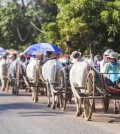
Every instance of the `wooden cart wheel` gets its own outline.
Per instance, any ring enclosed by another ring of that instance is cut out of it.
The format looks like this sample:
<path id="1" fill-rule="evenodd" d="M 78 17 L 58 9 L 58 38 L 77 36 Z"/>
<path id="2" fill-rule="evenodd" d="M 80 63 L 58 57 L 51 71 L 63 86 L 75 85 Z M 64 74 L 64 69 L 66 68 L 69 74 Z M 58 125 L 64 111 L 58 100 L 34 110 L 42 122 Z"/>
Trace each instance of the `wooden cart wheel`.
<path id="1" fill-rule="evenodd" d="M 85 89 L 86 89 L 86 93 L 88 94 L 89 98 L 88 99 L 84 99 L 83 101 L 84 109 L 84 116 L 85 120 L 90 120 L 92 115 L 93 105 L 94 99 L 90 99 L 90 97 L 94 96 L 94 91 L 95 93 L 94 89 L 95 91 L 95 74 L 93 70 L 90 70 L 87 77 Z"/>
<path id="2" fill-rule="evenodd" d="M 8 67 L 7 70 L 7 77 L 6 82 L 6 86 L 5 90 L 8 92 L 10 84 L 9 78 L 10 74 L 8 70 Z"/>
<path id="3" fill-rule="evenodd" d="M 61 71 L 60 80 L 60 84 L 63 89 L 65 86 L 65 76 L 63 75 L 65 75 L 63 70 Z"/>
<path id="4" fill-rule="evenodd" d="M 60 98 L 59 96 L 60 102 L 60 107 L 62 111 L 64 111 L 66 107 L 66 93 L 60 93 Z M 65 70 L 62 70 L 61 73 L 60 82 L 62 90 L 62 91 L 66 92 L 65 85 L 66 81 L 65 74 Z"/>
<path id="5" fill-rule="evenodd" d="M 35 72 L 35 86 L 37 86 L 33 88 L 35 88 L 34 101 L 35 102 L 39 101 L 38 100 L 38 94 L 39 86 L 38 88 L 39 78 L 39 70 L 37 66 L 36 65 Z"/>
<path id="6" fill-rule="evenodd" d="M 16 78 L 17 79 L 13 80 L 13 89 L 12 93 L 18 95 L 19 93 L 19 86 L 20 72 L 20 66 L 18 64 L 16 67 Z"/>
<path id="7" fill-rule="evenodd" d="M 104 112 L 107 113 L 107 112 L 109 108 L 109 104 L 110 100 L 107 98 L 103 98 L 105 99 L 102 99 L 102 104 Z"/>
<path id="8" fill-rule="evenodd" d="M 15 89 L 16 88 L 16 84 L 15 80 L 12 80 L 12 86 L 13 86 L 12 90 L 12 94 L 16 94 Z"/>
<path id="9" fill-rule="evenodd" d="M 60 93 L 60 107 L 62 111 L 65 111 L 66 105 L 66 93 Z"/>

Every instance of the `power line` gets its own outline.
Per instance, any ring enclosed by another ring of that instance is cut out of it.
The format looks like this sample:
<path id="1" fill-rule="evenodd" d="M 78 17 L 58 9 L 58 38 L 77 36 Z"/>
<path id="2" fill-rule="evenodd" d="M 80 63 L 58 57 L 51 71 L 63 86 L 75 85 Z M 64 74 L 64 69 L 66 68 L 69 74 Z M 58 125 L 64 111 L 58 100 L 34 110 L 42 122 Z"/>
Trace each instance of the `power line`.
<path id="1" fill-rule="evenodd" d="M 47 34 L 41 30 L 31 21 L 32 26 L 37 30 L 42 33 L 45 34 Z"/>
<path id="2" fill-rule="evenodd" d="M 28 31 L 25 38 L 23 39 L 20 33 L 20 31 L 18 27 L 17 26 L 17 31 L 19 39 L 24 42 L 25 40 L 26 42 L 26 38 L 27 39 L 30 32 L 31 27 L 31 23 L 28 30 Z"/>

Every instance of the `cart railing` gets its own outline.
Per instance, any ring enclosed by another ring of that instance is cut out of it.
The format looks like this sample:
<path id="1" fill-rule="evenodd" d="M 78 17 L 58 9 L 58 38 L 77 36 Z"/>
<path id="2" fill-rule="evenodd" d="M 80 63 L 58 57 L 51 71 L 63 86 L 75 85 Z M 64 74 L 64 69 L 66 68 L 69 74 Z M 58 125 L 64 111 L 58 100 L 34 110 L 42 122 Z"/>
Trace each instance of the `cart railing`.
<path id="1" fill-rule="evenodd" d="M 106 93 L 104 79 L 104 75 L 99 72 L 96 68 L 92 68 L 93 72 L 94 70 L 95 76 L 95 89 L 101 93 Z"/>
<path id="2" fill-rule="evenodd" d="M 102 93 L 105 94 L 109 92 L 115 92 L 113 91 L 117 92 L 118 91 L 119 93 L 120 89 L 118 89 L 115 87 L 107 85 L 107 77 L 104 75 L 109 74 L 120 74 L 120 73 L 100 73 L 96 68 L 92 68 L 93 71 L 94 69 L 95 75 L 95 86 L 97 91 L 102 94 Z"/>

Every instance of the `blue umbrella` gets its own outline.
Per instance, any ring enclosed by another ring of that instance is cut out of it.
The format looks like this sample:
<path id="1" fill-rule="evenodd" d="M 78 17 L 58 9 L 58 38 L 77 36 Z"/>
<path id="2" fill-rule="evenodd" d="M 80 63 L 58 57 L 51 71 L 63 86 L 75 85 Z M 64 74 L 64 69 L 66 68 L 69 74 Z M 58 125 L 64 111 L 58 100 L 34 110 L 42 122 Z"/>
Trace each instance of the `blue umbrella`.
<path id="1" fill-rule="evenodd" d="M 34 44 L 28 47 L 24 52 L 26 54 L 32 54 L 34 52 L 39 52 L 45 54 L 46 54 L 47 51 L 50 51 L 54 53 L 61 53 L 62 52 L 60 48 L 59 49 L 56 45 L 45 43 L 36 43 L 38 44 Z"/>
<path id="2" fill-rule="evenodd" d="M 4 48 L 0 47 L 0 53 L 4 53 L 6 50 Z"/>
<path id="3" fill-rule="evenodd" d="M 57 45 L 51 44 L 55 51 L 54 53 L 57 54 L 62 53 L 62 50 L 60 48 L 59 49 Z"/>

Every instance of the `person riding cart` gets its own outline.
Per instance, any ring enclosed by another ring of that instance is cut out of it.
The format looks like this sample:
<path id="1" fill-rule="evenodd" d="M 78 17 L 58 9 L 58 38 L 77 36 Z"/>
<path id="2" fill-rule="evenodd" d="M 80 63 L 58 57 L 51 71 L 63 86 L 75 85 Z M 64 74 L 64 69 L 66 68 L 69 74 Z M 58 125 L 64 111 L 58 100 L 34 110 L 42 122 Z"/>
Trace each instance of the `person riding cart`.
<path id="1" fill-rule="evenodd" d="M 117 63 L 118 57 L 118 53 L 114 52 L 111 52 L 107 57 L 109 61 L 109 63 L 106 63 L 103 69 L 103 73 L 106 73 L 104 75 L 108 78 L 107 85 L 112 86 L 116 86 L 120 88 L 118 83 L 120 82 L 120 73 L 119 75 L 120 71 L 120 66 L 118 62 Z"/>
<path id="2" fill-rule="evenodd" d="M 100 72 L 103 73 L 103 69 L 105 64 L 108 63 L 108 59 L 107 56 L 112 52 L 113 52 L 115 51 L 111 49 L 107 49 L 103 54 L 103 58 L 100 62 Z"/>

